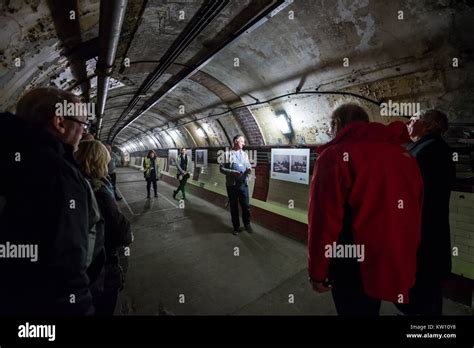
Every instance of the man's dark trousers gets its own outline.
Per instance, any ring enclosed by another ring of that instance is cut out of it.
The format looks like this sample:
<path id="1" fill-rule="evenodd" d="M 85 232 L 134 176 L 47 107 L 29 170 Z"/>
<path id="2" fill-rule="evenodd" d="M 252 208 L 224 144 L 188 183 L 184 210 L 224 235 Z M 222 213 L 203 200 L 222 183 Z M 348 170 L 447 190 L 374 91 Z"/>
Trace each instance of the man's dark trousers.
<path id="1" fill-rule="evenodd" d="M 185 198 L 185 186 L 189 177 L 189 174 L 184 174 L 186 175 L 183 175 L 181 180 L 179 180 L 179 176 L 178 174 L 179 185 L 176 191 L 175 191 L 176 193 L 180 191 L 182 192 L 183 198 Z"/>
<path id="2" fill-rule="evenodd" d="M 381 301 L 365 294 L 360 269 L 360 262 L 355 258 L 332 258 L 329 267 L 329 279 L 333 282 L 332 289 L 332 296 L 335 304 L 336 310 L 339 316 L 378 316 L 380 311 Z M 353 214 L 350 206 L 346 203 L 344 211 L 343 227 L 337 242 L 338 245 L 355 245 L 352 230 L 352 218 Z"/>
<path id="3" fill-rule="evenodd" d="M 231 186 L 227 186 L 227 190 L 231 211 L 232 225 L 233 223 L 234 231 L 240 227 L 239 210 L 239 202 L 242 210 L 242 219 L 245 226 L 250 225 L 250 218 L 249 197 L 248 186 L 244 183 L 236 183 L 236 185 Z"/>

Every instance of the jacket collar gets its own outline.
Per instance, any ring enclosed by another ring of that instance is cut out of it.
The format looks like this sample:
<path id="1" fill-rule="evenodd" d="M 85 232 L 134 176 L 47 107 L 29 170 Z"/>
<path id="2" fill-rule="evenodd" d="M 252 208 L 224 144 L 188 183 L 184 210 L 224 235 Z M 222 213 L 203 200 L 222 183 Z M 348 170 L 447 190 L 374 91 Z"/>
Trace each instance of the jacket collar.
<path id="1" fill-rule="evenodd" d="M 440 136 L 436 134 L 428 134 L 416 141 L 408 144 L 406 148 L 410 151 L 418 147 L 420 147 L 424 145 L 428 142 L 432 140 L 435 140 L 442 139 L 441 136 Z"/>

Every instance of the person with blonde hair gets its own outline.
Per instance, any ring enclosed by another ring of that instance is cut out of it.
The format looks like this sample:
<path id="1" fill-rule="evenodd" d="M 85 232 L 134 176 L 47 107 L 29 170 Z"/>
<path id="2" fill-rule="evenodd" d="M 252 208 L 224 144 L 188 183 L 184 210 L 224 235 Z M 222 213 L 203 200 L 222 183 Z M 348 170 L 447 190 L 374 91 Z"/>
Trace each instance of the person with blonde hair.
<path id="1" fill-rule="evenodd" d="M 119 262 L 118 248 L 131 245 L 133 238 L 130 224 L 128 220 L 121 212 L 117 204 L 112 191 L 108 187 L 109 185 L 106 180 L 108 172 L 108 164 L 110 160 L 110 154 L 106 147 L 100 141 L 94 140 L 80 143 L 75 156 L 84 174 L 89 181 L 94 192 L 104 221 L 105 250 L 106 256 L 104 289 L 102 295 L 99 296 L 96 305 L 96 315 L 101 316 L 108 316 L 113 315 L 117 300 L 119 290 L 123 288 L 123 283 L 124 275 Z"/>

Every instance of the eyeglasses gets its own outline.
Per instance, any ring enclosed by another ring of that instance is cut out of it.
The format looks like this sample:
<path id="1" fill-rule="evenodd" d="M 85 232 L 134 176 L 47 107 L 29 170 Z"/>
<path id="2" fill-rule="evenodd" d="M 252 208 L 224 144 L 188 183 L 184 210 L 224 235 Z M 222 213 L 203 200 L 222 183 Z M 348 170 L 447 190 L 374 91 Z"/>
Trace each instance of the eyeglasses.
<path id="1" fill-rule="evenodd" d="M 88 122 L 83 122 L 76 119 L 75 118 L 65 117 L 65 118 L 74 122 L 82 124 L 83 128 L 86 130 L 90 128 L 91 124 Z"/>

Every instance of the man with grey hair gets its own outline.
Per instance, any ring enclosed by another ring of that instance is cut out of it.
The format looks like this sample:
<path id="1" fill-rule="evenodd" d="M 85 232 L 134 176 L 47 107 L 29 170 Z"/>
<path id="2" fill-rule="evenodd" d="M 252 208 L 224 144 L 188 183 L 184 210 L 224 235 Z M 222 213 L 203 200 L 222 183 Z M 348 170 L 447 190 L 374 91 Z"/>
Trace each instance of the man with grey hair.
<path id="1" fill-rule="evenodd" d="M 242 230 L 240 226 L 239 205 L 240 204 L 242 211 L 242 218 L 245 228 L 248 233 L 253 233 L 253 229 L 250 223 L 251 215 L 250 210 L 248 186 L 248 177 L 251 172 L 251 166 L 248 155 L 243 149 L 245 145 L 245 140 L 243 136 L 239 134 L 233 137 L 233 148 L 228 154 L 229 159 L 227 159 L 221 163 L 219 167 L 221 173 L 226 175 L 226 186 L 231 213 L 231 218 L 233 226 L 233 234 L 238 235 Z"/>
<path id="2" fill-rule="evenodd" d="M 451 255 L 449 213 L 449 206 L 451 186 L 455 178 L 455 166 L 452 156 L 452 151 L 441 136 L 448 128 L 447 115 L 437 110 L 427 110 L 411 118 L 407 126 L 412 143 L 407 146 L 407 150 L 415 157 L 421 171 L 424 185 L 424 192 L 422 214 L 422 230 L 421 243 L 418 250 L 416 282 L 410 293 L 410 303 L 406 305 L 398 305 L 399 309 L 407 315 L 442 315 L 442 283 L 451 275 Z"/>
<path id="3" fill-rule="evenodd" d="M 86 115 L 58 112 L 57 105 L 75 105 L 82 101 L 74 94 L 54 88 L 37 88 L 26 93 L 17 104 L 17 115 L 3 114 L 0 119 L 0 147 L 2 162 L 0 186 L 0 194 L 5 197 L 5 206 L 0 216 L 0 244 L 36 245 L 38 249 L 38 262 L 12 258 L 0 259 L 0 272 L 2 279 L 0 290 L 0 316 L 81 316 L 94 314 L 93 296 L 100 293 L 105 253 L 103 247 L 103 235 L 95 227 L 102 219 L 89 185 L 80 172 L 74 159 L 73 154 L 88 126 Z"/>
<path id="4" fill-rule="evenodd" d="M 344 316 L 378 316 L 381 300 L 407 303 L 409 291 L 415 283 L 416 259 L 420 236 L 421 216 L 422 178 L 415 160 L 401 145 L 409 141 L 409 135 L 403 122 L 396 122 L 386 125 L 374 122 L 370 123 L 367 112 L 357 104 L 343 104 L 332 113 L 332 121 L 334 140 L 317 148 L 318 157 L 314 168 L 311 182 L 308 212 L 308 264 L 309 278 L 315 291 L 322 292 L 331 290 L 337 313 Z M 335 249 L 343 250 L 342 254 L 335 255 Z M 360 250 L 356 254 L 349 250 Z"/>

